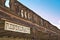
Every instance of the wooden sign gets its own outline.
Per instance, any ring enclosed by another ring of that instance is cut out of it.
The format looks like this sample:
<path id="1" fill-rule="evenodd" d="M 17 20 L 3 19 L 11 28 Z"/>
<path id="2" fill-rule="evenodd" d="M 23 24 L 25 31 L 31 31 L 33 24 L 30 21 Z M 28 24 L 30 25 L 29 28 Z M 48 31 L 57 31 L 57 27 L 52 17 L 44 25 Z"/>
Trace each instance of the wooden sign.
<path id="1" fill-rule="evenodd" d="M 30 34 L 30 27 L 28 27 L 20 25 L 13 23 L 5 21 L 5 30 L 13 31 L 17 32 L 26 33 Z"/>

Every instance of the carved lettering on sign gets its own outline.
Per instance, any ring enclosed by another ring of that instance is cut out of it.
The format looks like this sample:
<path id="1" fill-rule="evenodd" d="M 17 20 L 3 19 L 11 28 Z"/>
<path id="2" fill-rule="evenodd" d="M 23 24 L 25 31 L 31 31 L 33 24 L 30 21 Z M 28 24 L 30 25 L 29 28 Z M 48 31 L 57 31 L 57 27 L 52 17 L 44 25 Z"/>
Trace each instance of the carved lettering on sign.
<path id="1" fill-rule="evenodd" d="M 25 26 L 20 25 L 13 23 L 5 21 L 5 30 L 13 31 L 17 32 L 26 33 L 30 34 L 30 28 Z"/>

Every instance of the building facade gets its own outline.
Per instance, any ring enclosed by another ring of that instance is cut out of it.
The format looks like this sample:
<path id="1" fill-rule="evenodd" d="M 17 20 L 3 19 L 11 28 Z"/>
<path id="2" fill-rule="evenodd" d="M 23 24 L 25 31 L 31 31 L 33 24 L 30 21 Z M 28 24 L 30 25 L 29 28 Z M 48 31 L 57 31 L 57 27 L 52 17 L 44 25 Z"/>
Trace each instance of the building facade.
<path id="1" fill-rule="evenodd" d="M 30 9 L 25 6 L 21 3 L 16 0 L 9 0 L 9 7 L 5 7 L 7 6 L 5 4 L 6 0 L 0 0 L 0 40 L 60 40 L 60 31 L 57 27 L 53 25 L 49 22 L 38 15 Z"/>

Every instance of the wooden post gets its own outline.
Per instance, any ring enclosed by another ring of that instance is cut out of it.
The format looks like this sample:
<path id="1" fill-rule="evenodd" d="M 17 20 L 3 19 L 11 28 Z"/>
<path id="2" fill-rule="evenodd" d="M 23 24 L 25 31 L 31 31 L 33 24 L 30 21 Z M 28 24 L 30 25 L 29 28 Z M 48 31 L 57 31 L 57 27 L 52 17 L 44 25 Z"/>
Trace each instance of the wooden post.
<path id="1" fill-rule="evenodd" d="M 5 1 L 7 0 L 0 0 L 0 5 L 5 6 Z"/>

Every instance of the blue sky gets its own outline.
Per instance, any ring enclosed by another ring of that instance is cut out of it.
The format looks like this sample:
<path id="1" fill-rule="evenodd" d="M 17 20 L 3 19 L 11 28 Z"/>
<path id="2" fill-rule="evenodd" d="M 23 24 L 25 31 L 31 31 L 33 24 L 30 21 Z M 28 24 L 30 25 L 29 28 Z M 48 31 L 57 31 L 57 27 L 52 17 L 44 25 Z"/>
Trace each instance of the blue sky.
<path id="1" fill-rule="evenodd" d="M 47 20 L 51 23 L 56 26 L 60 29 L 60 0 L 17 0 L 19 1 L 26 6 L 32 10 L 43 18 Z"/>
<path id="2" fill-rule="evenodd" d="M 43 18 L 47 20 L 51 23 L 56 26 L 60 29 L 60 0 L 17 0 L 32 10 Z M 7 2 L 6 5 L 8 5 Z"/>

